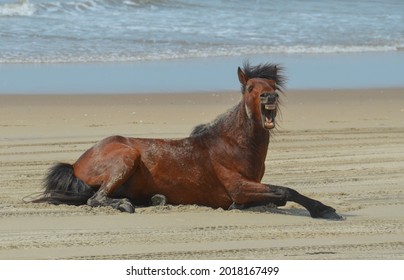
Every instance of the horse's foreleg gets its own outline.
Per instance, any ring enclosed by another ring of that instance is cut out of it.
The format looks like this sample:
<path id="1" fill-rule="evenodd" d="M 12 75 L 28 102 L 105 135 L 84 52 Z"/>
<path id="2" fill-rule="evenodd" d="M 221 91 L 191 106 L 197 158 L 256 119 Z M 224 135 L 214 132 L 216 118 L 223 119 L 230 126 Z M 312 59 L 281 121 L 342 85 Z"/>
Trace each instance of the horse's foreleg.
<path id="1" fill-rule="evenodd" d="M 265 184 L 245 182 L 230 191 L 230 194 L 234 202 L 230 207 L 230 209 L 247 207 L 253 205 L 260 205 L 272 203 L 278 206 L 282 206 L 286 204 L 287 201 L 295 202 L 305 207 L 313 218 L 321 218 L 338 220 L 342 218 L 341 216 L 337 214 L 335 209 L 320 202 L 307 197 L 290 188 Z"/>
<path id="2" fill-rule="evenodd" d="M 301 194 L 295 190 L 290 188 L 280 186 L 270 185 L 265 185 L 269 188 L 275 191 L 276 190 L 281 193 L 284 193 L 286 201 L 291 201 L 299 204 L 306 208 L 310 212 L 311 217 L 316 218 L 320 218 L 338 220 L 342 219 L 342 217 L 336 213 L 335 209 L 329 206 L 325 205 L 319 201 L 312 199 Z"/>

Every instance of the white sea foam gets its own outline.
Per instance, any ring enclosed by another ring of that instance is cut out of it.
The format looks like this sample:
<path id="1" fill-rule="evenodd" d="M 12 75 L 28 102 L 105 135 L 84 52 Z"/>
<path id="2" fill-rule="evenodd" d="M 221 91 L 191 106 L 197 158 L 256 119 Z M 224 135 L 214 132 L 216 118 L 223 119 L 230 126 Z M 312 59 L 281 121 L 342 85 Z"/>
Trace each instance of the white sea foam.
<path id="1" fill-rule="evenodd" d="M 246 47 L 228 48 L 217 48 L 198 50 L 178 52 L 171 52 L 151 51 L 139 54 L 127 52 L 102 54 L 86 53 L 78 53 L 74 55 L 69 54 L 21 56 L 19 55 L 12 55 L 5 53 L 0 54 L 0 63 L 6 64 L 13 63 L 76 63 L 99 62 L 128 62 L 177 59 L 218 57 L 235 56 L 246 56 L 280 54 L 322 54 L 345 53 L 365 53 L 374 52 L 401 51 L 404 47 L 390 46 L 329 46 L 315 47 L 294 46 L 290 47 L 258 47 L 250 48 Z"/>
<path id="2" fill-rule="evenodd" d="M 31 4 L 28 0 L 22 0 L 15 3 L 12 3 L 0 4 L 0 17 L 3 16 L 3 17 L 12 16 L 32 16 L 35 12 L 36 10 L 35 5 Z"/>

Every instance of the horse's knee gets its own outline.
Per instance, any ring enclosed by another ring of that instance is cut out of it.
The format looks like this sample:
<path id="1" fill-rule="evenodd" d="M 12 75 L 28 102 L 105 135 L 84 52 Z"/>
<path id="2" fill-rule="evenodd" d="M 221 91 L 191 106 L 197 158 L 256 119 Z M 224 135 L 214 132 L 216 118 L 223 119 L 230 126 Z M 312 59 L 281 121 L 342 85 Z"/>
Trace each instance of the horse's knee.
<path id="1" fill-rule="evenodd" d="M 247 206 L 254 205 L 264 205 L 270 203 L 274 204 L 278 206 L 284 206 L 288 200 L 288 196 L 289 192 L 286 188 L 271 185 L 261 184 L 256 184 L 254 185 L 245 185 L 241 186 L 238 190 L 231 193 L 231 197 L 233 204 L 229 207 L 232 209 L 239 209 Z"/>
<path id="2" fill-rule="evenodd" d="M 282 198 L 280 199 L 275 199 L 272 201 L 270 202 L 272 203 L 278 207 L 281 207 L 286 205 L 287 204 L 287 200 L 286 198 Z"/>

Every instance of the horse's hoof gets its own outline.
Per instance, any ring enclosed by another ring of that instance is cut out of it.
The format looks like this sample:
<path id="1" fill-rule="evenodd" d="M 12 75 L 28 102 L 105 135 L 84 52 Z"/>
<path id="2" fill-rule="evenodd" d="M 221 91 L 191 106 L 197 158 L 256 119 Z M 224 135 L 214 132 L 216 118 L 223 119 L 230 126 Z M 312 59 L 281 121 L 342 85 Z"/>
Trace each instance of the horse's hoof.
<path id="1" fill-rule="evenodd" d="M 338 214 L 334 211 L 330 211 L 332 212 L 323 213 L 321 218 L 327 219 L 330 220 L 344 220 L 346 219 L 342 216 Z"/>
<path id="2" fill-rule="evenodd" d="M 311 216 L 314 218 L 320 218 L 330 220 L 336 220 L 334 221 L 341 220 L 345 220 L 345 218 L 338 214 L 337 214 L 335 209 L 331 208 L 322 212 L 315 216 Z"/>
<path id="3" fill-rule="evenodd" d="M 167 204 L 167 200 L 165 196 L 160 194 L 155 194 L 157 195 L 154 195 L 151 199 L 152 206 L 165 206 Z"/>
<path id="4" fill-rule="evenodd" d="M 122 211 L 120 212 L 134 213 L 135 211 L 135 209 L 133 205 L 128 201 L 126 202 L 125 200 L 125 202 L 121 204 L 118 206 L 118 210 Z"/>

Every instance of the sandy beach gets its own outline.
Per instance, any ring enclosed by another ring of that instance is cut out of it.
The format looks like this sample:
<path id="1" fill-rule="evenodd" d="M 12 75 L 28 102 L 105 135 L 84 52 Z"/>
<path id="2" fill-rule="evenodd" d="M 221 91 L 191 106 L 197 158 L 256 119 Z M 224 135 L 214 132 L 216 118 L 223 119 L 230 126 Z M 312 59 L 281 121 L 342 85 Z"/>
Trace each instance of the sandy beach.
<path id="1" fill-rule="evenodd" d="M 135 214 L 122 213 L 106 207 L 100 208 L 24 203 L 23 198 L 41 190 L 43 177 L 47 169 L 57 161 L 73 163 L 84 151 L 103 138 L 115 134 L 134 137 L 177 138 L 186 137 L 195 125 L 208 122 L 237 103 L 241 97 L 239 92 L 107 95 L 0 95 L 0 259 L 404 259 L 404 89 L 381 89 L 289 91 L 283 96 L 282 114 L 277 131 L 272 134 L 263 182 L 287 186 L 335 208 L 346 219 L 342 221 L 329 221 L 310 218 L 304 208 L 290 202 L 282 208 L 261 207 L 253 209 L 225 211 L 192 205 L 137 208 Z"/>

